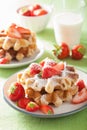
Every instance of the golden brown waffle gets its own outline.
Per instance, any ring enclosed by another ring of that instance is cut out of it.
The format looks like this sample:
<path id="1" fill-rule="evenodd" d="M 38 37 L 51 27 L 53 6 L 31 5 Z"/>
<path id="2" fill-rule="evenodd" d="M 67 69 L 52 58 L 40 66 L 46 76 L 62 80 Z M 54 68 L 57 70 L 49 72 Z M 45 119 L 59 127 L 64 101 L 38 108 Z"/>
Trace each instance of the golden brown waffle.
<path id="1" fill-rule="evenodd" d="M 74 67 L 70 66 L 68 66 L 66 65 L 63 71 L 61 76 L 55 75 L 47 79 L 44 79 L 40 77 L 37 75 L 36 75 L 33 77 L 32 78 L 29 74 L 29 67 L 24 71 L 17 74 L 17 81 L 21 83 L 23 85 L 27 96 L 36 102 L 36 103 L 41 104 L 52 104 L 56 106 L 58 106 L 62 104 L 63 102 L 67 101 L 71 101 L 73 96 L 77 93 L 78 89 L 76 85 L 75 84 L 78 79 L 78 75 L 75 70 Z"/>
<path id="2" fill-rule="evenodd" d="M 19 61 L 26 57 L 28 57 L 32 56 L 37 48 L 36 42 L 36 38 L 35 33 L 31 32 L 28 34 L 24 33 L 26 34 L 22 34 L 22 38 L 18 38 L 20 39 L 16 38 L 8 37 L 4 31 L 0 33 L 0 58 L 5 57 L 10 61 L 14 59 L 18 60 Z"/>

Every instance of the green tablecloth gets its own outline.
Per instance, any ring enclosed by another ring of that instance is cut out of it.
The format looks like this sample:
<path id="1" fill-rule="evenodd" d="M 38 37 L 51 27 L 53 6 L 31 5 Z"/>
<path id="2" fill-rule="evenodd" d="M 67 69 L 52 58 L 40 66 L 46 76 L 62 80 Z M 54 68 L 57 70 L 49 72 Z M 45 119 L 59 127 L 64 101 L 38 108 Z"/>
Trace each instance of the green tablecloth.
<path id="1" fill-rule="evenodd" d="M 28 66 L 23 66 L 23 67 L 7 69 L 1 69 L 0 67 L 0 130 L 50 130 L 74 130 L 72 129 L 79 130 L 87 130 L 87 109 L 85 109 L 75 114 L 69 116 L 57 118 L 51 119 L 45 119 L 33 117 L 29 115 L 27 115 L 18 111 L 17 111 L 12 108 L 4 101 L 3 97 L 2 88 L 3 90 L 3 85 L 6 79 L 13 74 L 18 71 L 27 67 Z M 44 53 L 41 58 L 40 58 L 36 61 L 38 62 L 44 58 L 48 56 L 54 58 L 54 57 L 51 52 L 51 49 L 48 47 L 53 48 L 53 46 L 56 42 L 55 41 L 53 29 L 52 27 L 48 26 L 44 31 L 38 34 L 37 33 L 37 38 L 39 38 L 42 42 L 40 43 L 45 45 L 45 49 Z M 85 57 L 81 60 L 77 61 L 70 58 L 69 58 L 63 61 L 65 61 L 69 64 L 73 65 L 79 69 L 87 73 L 87 53 L 86 51 Z M 85 46 L 87 49 L 87 43 L 82 42 Z M 47 49 L 46 47 L 47 44 Z"/>

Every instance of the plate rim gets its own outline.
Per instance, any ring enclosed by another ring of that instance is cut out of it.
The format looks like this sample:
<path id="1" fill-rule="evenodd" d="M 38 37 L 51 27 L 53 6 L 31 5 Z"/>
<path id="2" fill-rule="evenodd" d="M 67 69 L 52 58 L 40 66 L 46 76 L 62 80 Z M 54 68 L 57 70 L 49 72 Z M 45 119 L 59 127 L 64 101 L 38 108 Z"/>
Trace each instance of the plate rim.
<path id="1" fill-rule="evenodd" d="M 18 72 L 15 73 L 8 78 L 5 82 L 3 86 L 3 97 L 7 104 L 16 110 L 26 114 L 29 115 L 36 117 L 43 118 L 55 118 L 68 116 L 74 114 L 83 110 L 86 108 L 87 108 L 87 104 L 84 104 L 80 107 L 76 109 L 71 111 L 58 114 L 47 115 L 42 113 L 40 114 L 32 112 L 29 112 L 24 109 L 20 108 L 19 107 L 15 105 L 15 103 L 8 98 L 7 97 L 4 93 L 5 86 L 6 84 L 10 79 L 11 78 L 17 75 Z M 75 70 L 78 70 L 83 73 L 87 75 L 87 73 L 84 72 L 78 69 Z M 22 71 L 18 71 L 20 72 L 26 70 L 24 69 L 20 70 Z M 15 81 L 16 81 L 16 80 L 15 79 Z"/>
<path id="2" fill-rule="evenodd" d="M 81 111 L 87 108 L 87 104 L 85 104 L 85 105 L 80 107 L 81 107 L 75 110 L 66 113 L 62 113 L 62 114 L 52 114 L 52 115 L 38 114 L 33 112 L 29 112 L 25 110 L 16 106 L 15 108 L 15 105 L 13 105 L 10 102 L 8 102 L 7 98 L 4 96 L 4 99 L 7 103 L 9 105 L 16 110 L 22 113 L 27 114 L 33 116 L 33 117 L 39 117 L 39 118 L 58 118 L 58 117 L 65 117 L 65 116 L 69 116 L 76 113 Z M 13 104 L 14 104 L 14 103 Z"/>
<path id="3" fill-rule="evenodd" d="M 29 58 L 32 58 L 30 61 L 23 62 L 21 61 L 21 63 L 18 62 L 18 63 L 14 64 L 14 63 L 9 63 L 9 64 L 0 64 L 0 68 L 16 68 L 16 67 L 22 67 L 22 66 L 29 65 L 32 62 L 36 61 L 37 59 L 39 59 L 43 54 L 44 53 L 44 45 L 39 43 L 41 43 L 41 40 L 40 39 L 37 39 L 37 43 L 36 43 L 37 44 L 37 49 L 36 52 L 34 53 L 34 55 L 31 56 L 32 57 L 26 58 L 29 59 Z M 37 55 L 36 56 L 34 56 L 35 55 L 35 53 L 37 53 Z M 32 58 L 34 56 L 34 58 Z M 38 51 L 38 52 L 37 51 Z"/>

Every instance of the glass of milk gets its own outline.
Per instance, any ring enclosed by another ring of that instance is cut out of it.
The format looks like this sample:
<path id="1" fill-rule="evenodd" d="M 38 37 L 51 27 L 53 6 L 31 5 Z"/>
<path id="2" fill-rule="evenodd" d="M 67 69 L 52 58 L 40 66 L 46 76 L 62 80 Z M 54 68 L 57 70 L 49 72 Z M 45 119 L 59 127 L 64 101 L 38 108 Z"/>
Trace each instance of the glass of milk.
<path id="1" fill-rule="evenodd" d="M 76 11 L 78 10 L 71 9 L 73 10 L 68 9 L 70 10 L 63 9 L 65 10 L 59 12 L 59 13 L 55 15 L 53 21 L 54 31 L 55 37 L 57 44 L 61 45 L 62 41 L 63 42 L 69 45 L 70 48 L 72 48 L 72 46 L 73 46 L 80 43 L 81 33 L 81 31 L 83 23 L 83 16 L 81 11 L 83 10 Z"/>

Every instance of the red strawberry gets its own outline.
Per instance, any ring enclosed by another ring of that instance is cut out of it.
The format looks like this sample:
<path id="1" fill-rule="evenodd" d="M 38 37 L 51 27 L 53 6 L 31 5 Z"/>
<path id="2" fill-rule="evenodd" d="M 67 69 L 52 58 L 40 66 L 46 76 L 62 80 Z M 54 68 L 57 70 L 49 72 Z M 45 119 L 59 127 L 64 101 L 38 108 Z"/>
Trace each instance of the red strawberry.
<path id="1" fill-rule="evenodd" d="M 34 5 L 33 6 L 33 10 L 41 9 L 42 8 L 41 5 L 37 4 L 36 4 Z"/>
<path id="2" fill-rule="evenodd" d="M 38 9 L 33 12 L 34 14 L 34 16 L 39 16 L 44 15 L 48 13 L 49 12 L 43 9 Z"/>
<path id="3" fill-rule="evenodd" d="M 20 31 L 19 33 L 18 30 L 16 28 L 16 24 L 11 24 L 13 25 L 9 26 L 7 33 L 8 36 L 14 38 L 22 38 L 21 33 L 20 35 Z"/>
<path id="4" fill-rule="evenodd" d="M 18 12 L 23 15 L 26 16 L 32 16 L 33 12 L 33 6 L 31 5 L 27 6 L 25 6 L 19 9 Z"/>
<path id="5" fill-rule="evenodd" d="M 82 59 L 85 53 L 85 49 L 84 46 L 79 44 L 80 45 L 75 45 L 72 49 L 72 58 L 78 60 Z"/>
<path id="6" fill-rule="evenodd" d="M 42 105 L 41 104 L 40 109 L 44 114 L 54 114 L 53 108 L 51 106 L 47 105 Z"/>
<path id="7" fill-rule="evenodd" d="M 47 66 L 43 67 L 42 72 L 42 78 L 49 78 L 55 75 L 61 75 L 61 73 L 64 68 L 64 63 L 62 62 L 58 63 L 56 63 L 56 64 L 51 66 L 49 65 L 45 65 Z"/>
<path id="8" fill-rule="evenodd" d="M 31 5 L 23 7 L 19 10 L 19 13 L 25 16 L 35 16 L 34 13 L 34 11 L 42 8 L 39 4 L 33 4 L 35 5 Z"/>
<path id="9" fill-rule="evenodd" d="M 29 34 L 30 32 L 30 30 L 24 28 L 16 25 L 16 23 L 15 25 L 14 23 L 10 25 L 8 29 L 7 34 L 9 37 L 16 38 L 22 38 L 22 34 L 25 33 Z"/>
<path id="10" fill-rule="evenodd" d="M 0 58 L 0 64 L 5 64 L 9 63 L 9 59 L 5 58 Z"/>
<path id="11" fill-rule="evenodd" d="M 59 62 L 59 63 L 54 66 L 54 67 L 57 71 L 61 71 L 64 70 L 64 63 L 63 62 Z"/>
<path id="12" fill-rule="evenodd" d="M 33 12 L 31 10 L 27 10 L 27 11 L 22 14 L 22 15 L 27 16 L 32 16 Z"/>
<path id="13" fill-rule="evenodd" d="M 83 80 L 82 79 L 78 81 L 76 85 L 78 86 L 78 91 L 80 91 L 84 88 L 86 88 L 86 86 Z"/>
<path id="14" fill-rule="evenodd" d="M 21 98 L 18 100 L 18 105 L 20 108 L 24 108 L 25 109 L 27 105 L 30 101 L 30 99 L 25 97 Z"/>
<path id="15" fill-rule="evenodd" d="M 27 104 L 26 109 L 26 110 L 30 112 L 34 112 L 38 110 L 39 110 L 39 105 L 38 105 L 34 102 L 31 101 Z"/>
<path id="16" fill-rule="evenodd" d="M 32 63 L 29 67 L 30 75 L 32 76 L 41 72 L 42 67 L 37 63 Z"/>
<path id="17" fill-rule="evenodd" d="M 20 31 L 20 34 L 25 34 L 23 33 L 30 34 L 30 30 L 16 25 L 16 28 L 19 33 Z"/>
<path id="18" fill-rule="evenodd" d="M 14 83 L 14 84 L 10 86 L 9 91 L 9 98 L 13 101 L 17 101 L 21 98 L 25 96 L 25 92 L 23 86 L 19 83 L 15 82 L 17 83 Z"/>
<path id="19" fill-rule="evenodd" d="M 54 60 L 47 58 L 46 58 L 40 62 L 40 64 L 43 68 L 44 65 L 55 66 L 57 64 Z"/>
<path id="20" fill-rule="evenodd" d="M 84 88 L 80 91 L 73 97 L 72 102 L 73 104 L 77 104 L 81 103 L 85 101 L 87 101 L 87 92 L 86 88 Z"/>
<path id="21" fill-rule="evenodd" d="M 63 59 L 69 56 L 70 52 L 68 45 L 66 43 L 62 43 L 60 46 L 56 45 L 55 48 L 55 50 L 53 50 L 54 55 L 56 55 L 58 59 Z"/>
<path id="22" fill-rule="evenodd" d="M 45 63 L 45 60 L 42 60 L 40 63 L 41 66 L 43 67 Z"/>
<path id="23" fill-rule="evenodd" d="M 49 66 L 47 66 L 43 68 L 42 73 L 42 78 L 49 78 L 53 76 L 58 74 L 57 69 L 56 71 L 53 67 Z"/>

